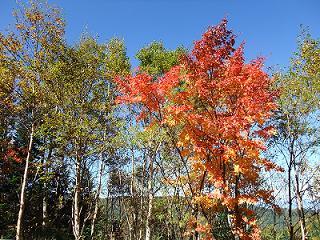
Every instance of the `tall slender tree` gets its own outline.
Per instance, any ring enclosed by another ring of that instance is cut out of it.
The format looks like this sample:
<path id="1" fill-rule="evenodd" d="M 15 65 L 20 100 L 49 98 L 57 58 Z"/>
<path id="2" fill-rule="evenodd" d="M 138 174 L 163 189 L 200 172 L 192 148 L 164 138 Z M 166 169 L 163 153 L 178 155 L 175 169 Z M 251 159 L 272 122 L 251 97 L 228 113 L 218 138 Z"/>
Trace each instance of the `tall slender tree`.
<path id="1" fill-rule="evenodd" d="M 276 149 L 279 154 L 285 161 L 284 165 L 286 169 L 288 186 L 287 190 L 288 194 L 288 227 L 290 239 L 295 239 L 295 226 L 294 209 L 296 205 L 300 227 L 301 239 L 307 239 L 308 235 L 306 221 L 306 215 L 303 198 L 308 194 L 308 186 L 316 174 L 316 171 L 308 171 L 308 169 L 318 169 L 319 165 L 313 160 L 319 146 L 319 97 L 320 83 L 319 72 L 320 60 L 319 56 L 320 50 L 320 46 L 319 41 L 312 39 L 309 34 L 304 33 L 299 40 L 298 50 L 292 59 L 290 67 L 286 73 L 276 75 L 276 79 L 275 83 L 280 90 L 279 109 L 275 117 L 278 134 L 273 138 Z"/>
<path id="2" fill-rule="evenodd" d="M 32 158 L 32 151 L 34 140 L 34 136 L 41 121 L 42 117 L 46 110 L 46 104 L 44 98 L 43 84 L 45 73 L 47 70 L 47 64 L 52 61 L 58 53 L 59 46 L 63 40 L 64 30 L 64 24 L 57 9 L 49 8 L 41 4 L 31 3 L 29 7 L 23 8 L 15 13 L 16 19 L 16 31 L 12 31 L 5 35 L 0 34 L 0 45 L 3 50 L 1 59 L 8 64 L 16 76 L 14 89 L 17 97 L 16 111 L 19 115 L 19 125 L 25 130 L 28 137 L 26 149 L 25 166 L 21 187 L 20 200 L 20 207 L 17 222 L 17 226 L 16 239 L 22 239 L 23 229 L 23 219 L 25 204 L 25 196 L 29 165 Z"/>

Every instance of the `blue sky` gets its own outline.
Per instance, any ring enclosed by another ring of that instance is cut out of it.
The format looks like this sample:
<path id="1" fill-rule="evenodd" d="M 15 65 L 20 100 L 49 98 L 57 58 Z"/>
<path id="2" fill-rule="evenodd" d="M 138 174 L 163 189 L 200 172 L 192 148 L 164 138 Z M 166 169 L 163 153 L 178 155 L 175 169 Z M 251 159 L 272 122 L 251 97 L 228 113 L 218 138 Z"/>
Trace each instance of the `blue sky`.
<path id="1" fill-rule="evenodd" d="M 99 41 L 104 42 L 113 37 L 123 38 L 133 65 L 138 64 L 134 59 L 135 53 L 142 47 L 154 40 L 161 40 L 167 48 L 173 49 L 180 45 L 190 48 L 194 40 L 198 40 L 209 25 L 215 25 L 224 17 L 229 18 L 229 26 L 238 36 L 238 42 L 246 41 L 245 53 L 248 60 L 262 55 L 267 58 L 266 66 L 279 67 L 284 67 L 288 65 L 289 59 L 296 47 L 296 40 L 301 24 L 308 26 L 313 37 L 320 38 L 320 0 L 314 0 L 213 0 L 209 1 L 203 0 L 95 0 L 88 1 L 82 0 L 48 0 L 54 5 L 61 7 L 67 22 L 67 40 L 71 43 L 76 42 L 85 30 L 94 35 L 99 37 Z M 2 30 L 14 21 L 11 14 L 15 4 L 15 0 L 0 0 L 0 29 Z"/>

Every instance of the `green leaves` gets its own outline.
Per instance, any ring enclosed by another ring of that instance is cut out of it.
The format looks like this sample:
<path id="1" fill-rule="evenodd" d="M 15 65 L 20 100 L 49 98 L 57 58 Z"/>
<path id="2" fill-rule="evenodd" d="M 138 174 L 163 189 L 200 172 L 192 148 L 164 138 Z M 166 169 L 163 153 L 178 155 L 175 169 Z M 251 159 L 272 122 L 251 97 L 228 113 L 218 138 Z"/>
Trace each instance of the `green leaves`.
<path id="1" fill-rule="evenodd" d="M 112 80 L 111 79 L 117 76 L 125 76 L 129 74 L 130 68 L 130 64 L 129 59 L 126 54 L 126 49 L 123 41 L 119 39 L 114 38 L 110 40 L 106 46 L 106 53 L 105 62 L 106 70 L 105 75 L 108 79 Z"/>
<path id="2" fill-rule="evenodd" d="M 179 58 L 186 54 L 186 49 L 180 47 L 175 50 L 166 50 L 161 42 L 154 42 L 143 48 L 136 54 L 136 58 L 141 62 L 139 66 L 141 71 L 148 73 L 148 74 L 158 76 L 170 70 L 174 66 L 179 64 Z"/>
<path id="3" fill-rule="evenodd" d="M 294 112 L 298 111 L 302 114 L 307 115 L 319 108 L 320 78 L 320 41 L 312 39 L 309 34 L 304 34 L 298 43 L 298 51 L 296 52 L 291 60 L 291 65 L 288 71 L 284 74 L 276 76 L 276 83 L 281 91 L 279 102 L 285 112 Z"/>
<path id="4" fill-rule="evenodd" d="M 275 83 L 280 90 L 278 102 L 280 109 L 278 116 L 279 122 L 278 132 L 285 138 L 292 137 L 296 139 L 302 136 L 308 136 L 317 134 L 316 120 L 320 104 L 319 100 L 320 92 L 320 79 L 319 75 L 320 69 L 320 42 L 311 38 L 308 34 L 304 34 L 299 41 L 298 51 L 294 55 L 291 61 L 291 65 L 287 72 L 283 74 L 279 74 L 275 76 Z"/>

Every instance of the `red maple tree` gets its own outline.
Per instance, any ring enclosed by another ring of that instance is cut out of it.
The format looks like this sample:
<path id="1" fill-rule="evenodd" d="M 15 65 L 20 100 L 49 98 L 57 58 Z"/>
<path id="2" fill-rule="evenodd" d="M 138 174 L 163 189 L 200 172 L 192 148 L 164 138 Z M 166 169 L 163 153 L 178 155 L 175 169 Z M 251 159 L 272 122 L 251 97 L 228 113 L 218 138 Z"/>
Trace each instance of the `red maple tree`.
<path id="1" fill-rule="evenodd" d="M 273 134 L 273 128 L 265 125 L 276 106 L 274 100 L 277 94 L 271 90 L 272 79 L 263 71 L 263 58 L 258 58 L 246 64 L 244 57 L 244 43 L 235 48 L 235 36 L 227 27 L 227 20 L 223 20 L 219 25 L 210 28 L 205 32 L 200 40 L 195 42 L 194 47 L 190 54 L 182 58 L 179 65 L 173 68 L 161 77 L 157 78 L 141 72 L 123 79 L 116 79 L 121 96 L 117 97 L 119 103 L 137 103 L 141 105 L 141 118 L 147 117 L 167 129 L 179 126 L 178 140 L 175 147 L 179 148 L 183 157 L 187 155 L 192 167 L 192 182 L 197 187 L 193 201 L 207 211 L 227 211 L 233 234 L 238 236 L 242 239 L 258 239 L 258 229 L 256 225 L 253 211 L 249 210 L 247 206 L 262 201 L 269 203 L 272 196 L 271 192 L 262 188 L 260 182 L 262 171 L 279 170 L 271 161 L 262 157 L 261 152 L 265 150 L 264 141 Z"/>

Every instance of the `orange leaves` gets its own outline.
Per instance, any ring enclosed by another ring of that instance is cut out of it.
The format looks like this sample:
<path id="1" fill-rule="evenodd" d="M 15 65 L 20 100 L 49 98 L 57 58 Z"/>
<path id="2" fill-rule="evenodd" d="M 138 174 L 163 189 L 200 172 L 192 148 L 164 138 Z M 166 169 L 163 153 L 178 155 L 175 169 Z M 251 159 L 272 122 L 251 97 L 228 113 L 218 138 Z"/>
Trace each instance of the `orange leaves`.
<path id="1" fill-rule="evenodd" d="M 116 102 L 119 103 L 140 104 L 142 106 L 142 110 L 137 119 L 142 119 L 147 117 L 152 113 L 160 113 L 161 109 L 161 105 L 164 101 L 163 97 L 158 93 L 157 88 L 157 84 L 153 82 L 153 78 L 150 75 L 143 73 L 132 76 L 128 76 L 127 78 L 123 79 L 119 77 L 114 79 L 117 84 L 118 88 L 122 95 L 117 98 Z"/>
<path id="2" fill-rule="evenodd" d="M 276 130 L 273 126 L 269 126 L 264 128 L 263 128 L 256 131 L 255 130 L 255 134 L 256 134 L 261 137 L 265 139 L 267 139 L 271 137 L 272 136 L 276 135 L 277 131 Z"/>
<path id="3" fill-rule="evenodd" d="M 124 102 L 131 103 L 142 103 L 149 106 L 150 105 L 154 107 L 155 103 L 156 96 L 152 96 L 156 93 L 155 92 L 156 89 L 153 82 L 152 81 L 152 77 L 146 74 L 142 73 L 143 74 L 138 74 L 135 76 L 129 76 L 124 80 L 120 78 L 116 78 L 115 81 L 118 85 L 119 90 L 123 93 L 124 93 L 124 95 L 119 97 L 117 101 L 120 103 Z M 153 108 L 150 109 L 153 110 Z"/>
<path id="4" fill-rule="evenodd" d="M 39 11 L 27 11 L 26 14 L 27 19 L 31 22 L 31 23 L 36 24 L 36 22 L 43 20 L 44 18 L 43 14 Z"/>
<path id="5" fill-rule="evenodd" d="M 211 235 L 211 225 L 207 223 L 205 224 L 200 224 L 197 219 L 196 219 L 193 217 L 191 217 L 188 222 L 187 226 L 187 230 L 184 234 L 185 237 L 189 237 L 193 235 L 196 231 L 199 235 L 200 233 L 200 239 L 203 240 L 213 240 L 212 236 Z"/>
<path id="6" fill-rule="evenodd" d="M 163 95 L 167 96 L 171 94 L 172 94 L 172 90 L 178 86 L 180 82 L 181 72 L 181 66 L 176 66 L 174 67 L 162 77 L 161 77 L 157 83 L 157 90 L 159 94 L 159 95 Z"/>
<path id="7" fill-rule="evenodd" d="M 13 148 L 8 148 L 6 154 L 4 156 L 4 160 L 9 162 L 12 161 L 19 163 L 23 162 L 22 161 L 21 154 L 22 154 L 26 151 L 25 150 L 21 148 L 22 149 L 18 148 L 19 149 Z"/>
<path id="8" fill-rule="evenodd" d="M 1 51 L 3 47 L 8 51 L 13 53 L 17 53 L 22 50 L 22 45 L 21 43 L 14 34 L 10 34 L 7 36 L 5 36 L 0 33 L 0 49 Z"/>
<path id="9" fill-rule="evenodd" d="M 139 104 L 143 107 L 141 118 L 149 116 L 146 112 L 151 114 L 156 114 L 159 122 L 163 123 L 167 123 L 170 125 L 175 125 L 175 121 L 172 117 L 170 117 L 174 115 L 168 115 L 168 118 L 161 116 L 165 113 L 163 112 L 168 113 L 172 111 L 176 111 L 178 110 L 173 108 L 171 109 L 168 107 L 166 110 L 164 105 L 166 102 L 171 101 L 174 96 L 174 89 L 178 86 L 180 82 L 179 78 L 180 74 L 180 67 L 178 66 L 172 68 L 168 73 L 158 79 L 156 79 L 148 74 L 144 73 L 138 73 L 132 76 L 127 76 L 125 79 L 118 77 L 114 79 L 117 84 L 118 89 L 122 95 L 117 98 L 117 102 L 120 103 Z"/>
<path id="10" fill-rule="evenodd" d="M 201 205 L 204 209 L 208 209 L 212 208 L 215 203 L 215 201 L 213 201 L 217 198 L 211 198 L 210 196 L 204 195 L 199 195 L 201 196 L 196 196 L 194 199 L 195 202 L 199 204 L 201 204 Z"/>
<path id="11" fill-rule="evenodd" d="M 210 239 L 212 240 L 212 238 L 211 238 L 207 236 L 210 232 L 211 226 L 209 224 L 201 225 L 199 223 L 195 230 L 196 231 L 200 233 L 202 233 L 206 236 L 205 237 L 201 239 L 206 240 L 210 240 Z"/>
<path id="12" fill-rule="evenodd" d="M 238 200 L 239 204 L 248 203 L 246 204 L 252 205 L 257 203 L 258 201 L 257 197 L 255 196 L 245 195 L 243 195 L 239 197 Z"/>
<path id="13" fill-rule="evenodd" d="M 192 52 L 181 60 L 180 65 L 173 68 L 162 76 L 158 78 L 142 73 L 127 77 L 125 80 L 117 79 L 118 88 L 122 95 L 117 100 L 123 103 L 140 103 L 143 108 L 142 112 L 155 116 L 160 125 L 169 126 L 178 130 L 176 147 L 180 148 L 182 157 L 188 156 L 192 167 L 190 175 L 196 186 L 207 184 L 212 191 L 203 195 L 198 195 L 194 200 L 208 209 L 218 202 L 227 208 L 229 212 L 241 217 L 237 217 L 232 229 L 248 239 L 257 239 L 242 231 L 243 224 L 248 223 L 255 225 L 251 214 L 244 206 L 248 204 L 254 204 L 260 200 L 268 201 L 271 192 L 261 190 L 259 178 L 262 170 L 279 170 L 274 164 L 266 159 L 261 158 L 261 153 L 265 148 L 264 141 L 275 133 L 272 126 L 263 126 L 276 108 L 274 101 L 276 94 L 271 88 L 271 79 L 263 70 L 263 60 L 259 58 L 247 64 L 244 59 L 244 44 L 235 49 L 235 37 L 231 31 L 227 29 L 227 20 L 225 19 L 218 25 L 210 28 L 205 32 L 200 40 L 195 42 Z M 207 173 L 206 178 L 202 178 L 204 172 Z M 257 235 L 258 231 L 252 231 Z"/>

